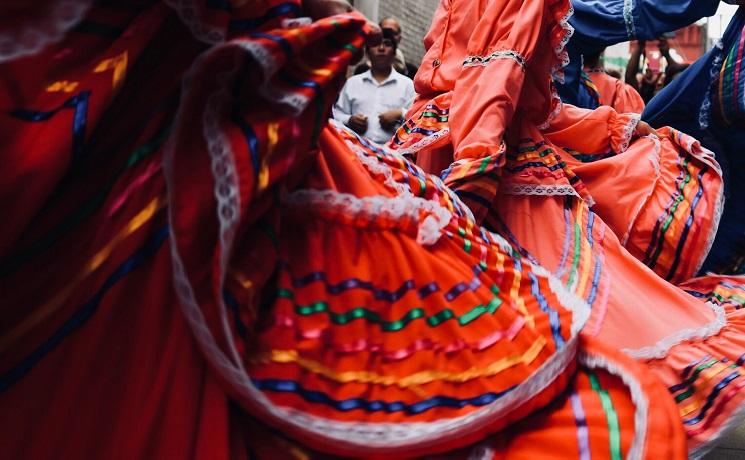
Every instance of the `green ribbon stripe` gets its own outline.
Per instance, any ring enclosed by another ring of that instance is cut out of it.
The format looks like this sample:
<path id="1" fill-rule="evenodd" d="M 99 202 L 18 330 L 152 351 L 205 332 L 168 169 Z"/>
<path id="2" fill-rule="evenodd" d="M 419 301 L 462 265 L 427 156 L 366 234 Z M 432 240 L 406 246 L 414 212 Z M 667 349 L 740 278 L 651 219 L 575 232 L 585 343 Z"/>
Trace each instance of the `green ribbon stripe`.
<path id="1" fill-rule="evenodd" d="M 591 388 L 597 393 L 601 401 L 602 408 L 605 413 L 609 431 L 609 447 L 612 460 L 622 460 L 621 443 L 620 428 L 618 416 L 610 396 L 607 390 L 601 387 L 599 380 L 596 374 L 590 372 L 586 372 L 591 384 Z"/>
<path id="2" fill-rule="evenodd" d="M 327 301 L 319 301 L 305 305 L 295 304 L 295 313 L 306 317 L 315 314 L 327 314 L 333 323 L 339 325 L 345 325 L 359 319 L 363 319 L 374 324 L 378 324 L 383 332 L 395 332 L 403 329 L 414 320 L 421 319 L 425 320 L 427 325 L 434 328 L 450 320 L 457 320 L 460 326 L 464 326 L 474 321 L 485 314 L 494 314 L 503 302 L 500 298 L 494 297 L 487 305 L 478 305 L 459 317 L 453 310 L 446 308 L 431 316 L 427 316 L 426 311 L 422 308 L 415 308 L 407 312 L 401 319 L 393 321 L 384 321 L 377 312 L 372 311 L 365 307 L 356 307 L 344 313 L 331 312 Z M 292 291 L 287 289 L 279 289 L 278 297 L 294 300 L 294 295 Z M 499 292 L 499 288 L 494 285 L 491 289 L 495 294 Z"/>

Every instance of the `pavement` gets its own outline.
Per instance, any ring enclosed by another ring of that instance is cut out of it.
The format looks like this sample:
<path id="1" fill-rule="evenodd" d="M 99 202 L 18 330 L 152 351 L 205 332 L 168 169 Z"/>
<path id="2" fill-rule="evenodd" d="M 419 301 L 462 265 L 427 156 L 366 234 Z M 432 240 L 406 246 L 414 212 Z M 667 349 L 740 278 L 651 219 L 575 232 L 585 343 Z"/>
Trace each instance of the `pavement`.
<path id="1" fill-rule="evenodd" d="M 745 425 L 741 425 L 734 433 L 723 440 L 717 447 L 704 457 L 704 460 L 745 460 Z"/>

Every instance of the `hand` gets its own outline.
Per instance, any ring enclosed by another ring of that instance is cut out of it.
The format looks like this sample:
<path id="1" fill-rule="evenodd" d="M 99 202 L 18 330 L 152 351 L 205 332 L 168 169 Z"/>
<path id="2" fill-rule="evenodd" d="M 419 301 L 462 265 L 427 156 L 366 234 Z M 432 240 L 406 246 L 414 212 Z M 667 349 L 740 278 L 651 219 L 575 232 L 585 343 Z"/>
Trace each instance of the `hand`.
<path id="1" fill-rule="evenodd" d="M 356 114 L 351 116 L 347 124 L 351 129 L 361 135 L 363 135 L 367 131 L 368 125 L 367 116 L 360 114 Z"/>
<path id="2" fill-rule="evenodd" d="M 303 3 L 305 13 L 315 20 L 321 19 L 333 15 L 349 13 L 357 10 L 351 6 L 347 0 L 305 0 Z M 367 44 L 370 46 L 377 46 L 382 39 L 382 33 L 378 25 L 373 23 L 368 20 L 365 30 L 367 37 Z"/>
<path id="3" fill-rule="evenodd" d="M 669 55 L 670 47 L 669 49 L 669 44 L 666 38 L 663 37 L 658 40 L 658 47 L 662 55 L 666 57 Z"/>
<path id="4" fill-rule="evenodd" d="M 641 120 L 639 120 L 634 133 L 637 137 L 648 136 L 653 135 L 659 137 L 658 132 L 647 123 Z"/>
<path id="5" fill-rule="evenodd" d="M 390 130 L 394 129 L 402 117 L 401 109 L 393 109 L 379 114 L 379 121 L 381 126 L 385 129 Z"/>

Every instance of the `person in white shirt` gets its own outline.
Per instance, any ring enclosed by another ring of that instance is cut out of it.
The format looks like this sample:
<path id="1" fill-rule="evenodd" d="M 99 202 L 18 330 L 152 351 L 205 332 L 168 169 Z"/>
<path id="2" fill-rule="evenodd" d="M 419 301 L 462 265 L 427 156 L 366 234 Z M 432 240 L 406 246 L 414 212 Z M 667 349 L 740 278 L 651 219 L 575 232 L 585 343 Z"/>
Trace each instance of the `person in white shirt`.
<path id="1" fill-rule="evenodd" d="M 370 70 L 348 79 L 333 109 L 333 118 L 346 125 L 358 133 L 377 143 L 385 143 L 390 139 L 402 121 L 405 114 L 411 105 L 415 96 L 413 80 L 397 72 L 393 67 L 396 49 L 396 41 L 384 30 L 384 37 L 380 45 L 366 48 L 371 64 Z"/>

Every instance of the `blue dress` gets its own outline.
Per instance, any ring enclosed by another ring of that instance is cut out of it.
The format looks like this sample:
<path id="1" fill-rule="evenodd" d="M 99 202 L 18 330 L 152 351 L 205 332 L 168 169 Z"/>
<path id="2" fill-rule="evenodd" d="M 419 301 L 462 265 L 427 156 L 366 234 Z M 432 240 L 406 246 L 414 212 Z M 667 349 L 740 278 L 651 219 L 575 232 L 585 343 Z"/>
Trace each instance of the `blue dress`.
<path id="1" fill-rule="evenodd" d="M 644 40 L 657 38 L 663 33 L 675 30 L 690 24 L 701 18 L 713 15 L 717 9 L 720 0 L 571 0 L 575 12 L 569 21 L 575 31 L 568 45 L 570 63 L 565 69 L 565 79 L 563 83 L 558 82 L 557 89 L 563 101 L 580 107 L 595 108 L 599 105 L 581 83 L 582 55 L 599 52 L 608 46 L 626 41 L 640 39 Z"/>
<path id="2" fill-rule="evenodd" d="M 692 65 L 650 101 L 641 117 L 654 126 L 671 126 L 687 133 L 701 141 L 703 145 L 713 151 L 724 172 L 726 202 L 714 244 L 701 272 L 732 273 L 745 273 L 744 257 L 745 251 L 745 200 L 741 199 L 745 194 L 745 181 L 731 179 L 745 176 L 745 154 L 741 151 L 745 145 L 745 102 L 742 96 L 745 92 L 745 78 L 743 54 L 745 15 L 745 8 L 740 8 L 726 30 L 720 45 L 711 50 Z"/>

